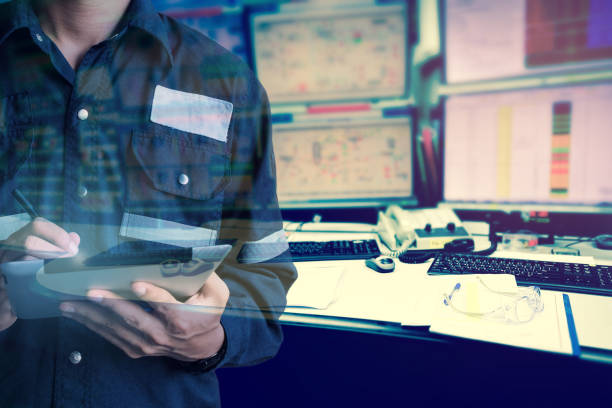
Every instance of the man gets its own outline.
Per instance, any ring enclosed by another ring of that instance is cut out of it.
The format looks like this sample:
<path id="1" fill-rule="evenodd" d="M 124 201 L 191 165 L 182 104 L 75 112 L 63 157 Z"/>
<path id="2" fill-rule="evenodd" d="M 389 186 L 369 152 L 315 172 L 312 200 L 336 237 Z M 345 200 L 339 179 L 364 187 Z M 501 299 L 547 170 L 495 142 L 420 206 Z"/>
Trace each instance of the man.
<path id="1" fill-rule="evenodd" d="M 130 302 L 109 291 L 90 290 L 88 300 L 61 303 L 62 318 L 17 320 L 1 282 L 0 292 L 0 406 L 218 406 L 219 398 L 214 368 L 257 363 L 276 354 L 282 335 L 278 322 L 266 312 L 283 310 L 286 292 L 297 274 L 291 264 L 264 262 L 286 251 L 275 191 L 275 170 L 271 143 L 268 100 L 261 86 L 241 61 L 204 36 L 154 11 L 148 0 L 14 0 L 0 6 L 0 166 L 0 234 L 4 240 L 0 258 L 2 262 L 63 256 L 92 256 L 129 240 L 193 247 L 209 246 L 230 240 L 238 243 L 223 264 L 188 299 L 177 299 L 167 291 L 146 282 L 133 282 L 131 290 L 142 303 Z M 31 220 L 10 194 L 16 188 L 21 189 L 42 216 Z M 240 263 L 235 260 L 242 243 L 277 243 L 243 256 Z"/>

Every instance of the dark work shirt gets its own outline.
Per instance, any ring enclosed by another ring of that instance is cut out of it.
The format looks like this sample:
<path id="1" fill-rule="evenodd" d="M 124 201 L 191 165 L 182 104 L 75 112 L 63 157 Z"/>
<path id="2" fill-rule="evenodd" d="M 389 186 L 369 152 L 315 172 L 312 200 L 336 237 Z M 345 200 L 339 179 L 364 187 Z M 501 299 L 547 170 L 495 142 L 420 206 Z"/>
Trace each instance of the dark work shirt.
<path id="1" fill-rule="evenodd" d="M 287 290 L 297 275 L 292 265 L 284 263 L 260 263 L 281 254 L 282 244 L 242 265 L 234 260 L 241 242 L 285 242 L 276 197 L 275 167 L 271 143 L 268 100 L 263 88 L 243 62 L 206 37 L 155 11 L 148 0 L 133 0 L 114 33 L 106 40 L 90 48 L 75 71 L 43 31 L 28 0 L 14 0 L 0 6 L 0 232 L 2 240 L 29 221 L 10 193 L 15 187 L 22 190 L 42 216 L 81 236 L 80 255 L 91 256 L 131 239 L 187 246 L 209 246 L 230 240 L 238 244 L 217 272 L 230 288 L 230 301 L 222 319 L 228 343 L 227 351 L 219 367 L 252 364 L 275 355 L 283 335 L 276 319 L 261 312 L 261 308 L 283 310 Z M 215 372 L 196 373 L 173 360 L 161 357 L 130 359 L 123 352 L 76 322 L 63 318 L 22 319 L 0 334 L 0 406 L 38 407 L 45 406 L 216 406 L 219 402 Z M 77 350 L 83 358 L 77 365 L 70 361 L 70 354 Z"/>

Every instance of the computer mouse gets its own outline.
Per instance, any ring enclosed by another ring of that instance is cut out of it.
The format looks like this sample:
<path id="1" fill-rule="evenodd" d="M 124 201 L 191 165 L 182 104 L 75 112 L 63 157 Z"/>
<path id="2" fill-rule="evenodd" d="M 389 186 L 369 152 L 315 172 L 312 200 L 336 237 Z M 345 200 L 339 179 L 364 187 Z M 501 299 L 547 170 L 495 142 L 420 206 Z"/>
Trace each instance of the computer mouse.
<path id="1" fill-rule="evenodd" d="M 395 263 L 393 259 L 387 256 L 380 256 L 376 258 L 366 259 L 366 266 L 372 269 L 377 272 L 382 273 L 388 273 L 393 272 L 395 267 Z"/>
<path id="2" fill-rule="evenodd" d="M 612 235 L 607 234 L 603 234 L 595 237 L 594 240 L 597 248 L 607 250 L 612 250 Z"/>

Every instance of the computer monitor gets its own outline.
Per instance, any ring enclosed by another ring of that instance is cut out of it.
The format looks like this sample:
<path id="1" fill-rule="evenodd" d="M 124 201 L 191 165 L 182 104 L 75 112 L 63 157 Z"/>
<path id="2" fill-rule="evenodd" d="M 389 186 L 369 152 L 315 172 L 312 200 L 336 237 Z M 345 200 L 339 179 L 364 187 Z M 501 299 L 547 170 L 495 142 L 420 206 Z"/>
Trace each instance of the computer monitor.
<path id="1" fill-rule="evenodd" d="M 590 85 L 533 89 L 466 95 L 450 96 L 445 103 L 444 200 L 455 208 L 491 210 L 522 211 L 545 214 L 549 212 L 580 213 L 607 213 L 608 228 L 612 228 L 612 136 L 612 84 L 594 84 Z"/>
<path id="2" fill-rule="evenodd" d="M 443 36 L 446 61 L 446 79 L 449 84 L 516 77 L 539 76 L 544 74 L 612 69 L 612 2 L 605 0 L 567 1 L 563 0 L 516 0 L 502 1 L 480 0 L 445 0 L 443 15 L 445 32 Z"/>
<path id="3" fill-rule="evenodd" d="M 276 124 L 273 129 L 273 140 L 276 162 L 278 199 L 282 208 L 305 208 L 370 207 L 387 205 L 391 203 L 404 204 L 413 204 L 412 131 L 411 119 L 403 117 L 366 120 Z"/>
<path id="4" fill-rule="evenodd" d="M 401 97 L 407 94 L 408 38 L 406 3 L 402 2 L 398 4 L 384 4 L 365 6 L 357 6 L 301 8 L 297 11 L 282 11 L 252 15 L 251 20 L 254 65 L 258 76 L 268 92 L 272 103 L 314 102 L 340 100 L 373 99 L 387 97 Z"/>
<path id="5" fill-rule="evenodd" d="M 153 3 L 157 10 L 201 32 L 228 50 L 247 61 L 246 34 L 242 16 L 243 8 L 235 5 L 233 1 L 223 0 L 154 0 Z"/>

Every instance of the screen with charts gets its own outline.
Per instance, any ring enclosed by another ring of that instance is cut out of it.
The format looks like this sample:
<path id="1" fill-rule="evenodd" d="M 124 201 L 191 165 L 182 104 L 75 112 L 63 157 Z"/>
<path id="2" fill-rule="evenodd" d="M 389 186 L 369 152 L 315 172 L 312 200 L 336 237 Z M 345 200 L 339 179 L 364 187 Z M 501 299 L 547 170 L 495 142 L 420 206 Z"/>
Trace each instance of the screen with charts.
<path id="1" fill-rule="evenodd" d="M 383 119 L 375 121 L 339 124 L 308 124 L 274 125 L 273 138 L 277 170 L 277 185 L 279 201 L 282 207 L 294 203 L 317 203 L 322 207 L 340 202 L 383 202 L 387 199 L 404 199 L 412 197 L 412 150 L 411 123 L 408 118 L 402 119 Z"/>
<path id="2" fill-rule="evenodd" d="M 501 1 L 480 0 L 446 0 L 445 17 L 446 79 L 449 84 L 510 77 L 531 76 L 559 72 L 601 69 L 612 69 L 612 3 L 608 0 L 514 0 Z"/>
<path id="3" fill-rule="evenodd" d="M 545 203 L 591 205 L 612 203 L 612 84 L 538 89 L 449 97 L 446 104 L 444 179 L 444 199 L 449 201 L 520 203 Z"/>
<path id="4" fill-rule="evenodd" d="M 257 75 L 267 90 L 272 103 L 321 101 L 403 96 L 406 92 L 407 82 L 407 20 L 405 3 L 353 8 L 346 7 L 327 11 L 289 12 L 254 15 L 252 19 L 253 52 Z"/>

